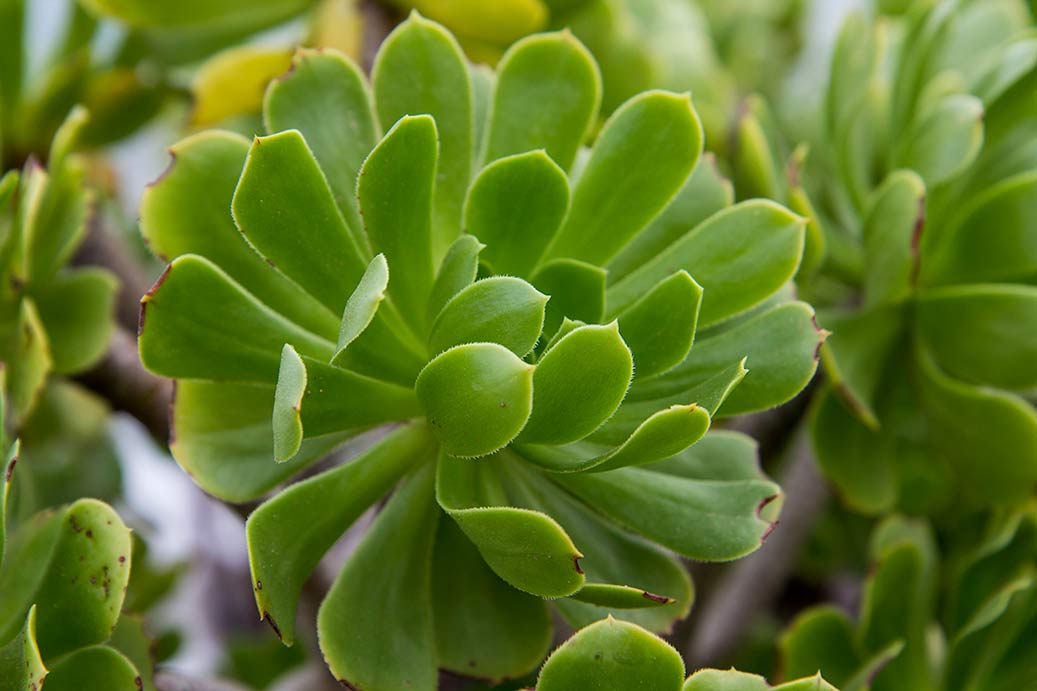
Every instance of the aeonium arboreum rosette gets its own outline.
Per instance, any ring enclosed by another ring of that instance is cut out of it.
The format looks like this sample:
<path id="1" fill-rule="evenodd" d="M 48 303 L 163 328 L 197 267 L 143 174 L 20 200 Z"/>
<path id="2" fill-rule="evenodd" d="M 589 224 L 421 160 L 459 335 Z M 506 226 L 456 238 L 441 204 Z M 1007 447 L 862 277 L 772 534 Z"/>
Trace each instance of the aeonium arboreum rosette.
<path id="1" fill-rule="evenodd" d="M 813 374 L 820 337 L 809 306 L 789 299 L 785 286 L 800 262 L 804 220 L 769 201 L 730 205 L 730 188 L 701 157 L 700 126 L 687 96 L 653 91 L 629 100 L 605 123 L 589 151 L 580 148 L 597 115 L 600 92 L 597 68 L 581 45 L 566 33 L 538 35 L 516 43 L 493 74 L 467 66 L 453 38 L 438 25 L 414 15 L 387 39 L 376 58 L 370 88 L 355 66 L 336 53 L 301 51 L 289 73 L 270 86 L 264 104 L 268 135 L 249 142 L 226 132 L 203 132 L 173 147 L 174 163 L 143 199 L 142 227 L 154 250 L 174 261 L 143 302 L 140 347 L 145 366 L 178 380 L 171 447 L 180 463 L 206 491 L 233 502 L 257 498 L 361 431 L 395 422 L 393 429 L 359 458 L 285 489 L 260 507 L 247 524 L 255 589 L 261 613 L 288 643 L 294 640 L 296 598 L 321 556 L 360 514 L 396 487 L 321 606 L 320 645 L 335 675 L 363 689 L 435 688 L 437 667 L 496 680 L 534 668 L 550 645 L 549 598 L 568 621 L 581 626 L 610 613 L 662 631 L 691 607 L 691 583 L 671 551 L 702 560 L 731 560 L 754 550 L 772 526 L 780 490 L 759 473 L 752 441 L 736 433 L 706 433 L 713 417 L 775 406 L 797 393 Z"/>

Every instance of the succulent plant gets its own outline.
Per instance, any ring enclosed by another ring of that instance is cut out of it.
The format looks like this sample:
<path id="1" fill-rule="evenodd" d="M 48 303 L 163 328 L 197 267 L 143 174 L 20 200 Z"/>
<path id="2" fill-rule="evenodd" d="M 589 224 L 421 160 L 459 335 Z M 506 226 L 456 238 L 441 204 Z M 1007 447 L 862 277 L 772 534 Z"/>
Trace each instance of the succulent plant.
<path id="1" fill-rule="evenodd" d="M 941 558 L 933 531 L 924 520 L 890 516 L 877 525 L 871 540 L 872 570 L 866 582 L 861 610 L 855 623 L 841 608 L 826 604 L 807 610 L 796 619 L 782 639 L 783 670 L 791 677 L 818 668 L 827 678 L 844 688 L 943 690 L 1032 688 L 1037 681 L 1033 664 L 1033 642 L 1037 633 L 1037 584 L 1034 565 L 1037 561 L 1037 512 L 1032 501 L 1022 508 L 997 512 L 984 517 L 971 516 L 948 535 L 953 546 L 945 560 Z"/>
<path id="2" fill-rule="evenodd" d="M 551 626 L 546 598 L 576 626 L 612 613 L 660 631 L 689 611 L 692 586 L 679 562 L 660 546 L 696 559 L 727 560 L 752 552 L 771 529 L 780 490 L 758 471 L 753 441 L 737 433 L 706 433 L 713 417 L 775 406 L 797 393 L 813 375 L 820 338 L 811 309 L 783 289 L 800 262 L 805 220 L 768 201 L 730 204 L 730 189 L 708 163 L 696 167 L 703 142 L 688 96 L 655 91 L 633 98 L 608 119 L 589 151 L 581 146 L 597 115 L 601 84 L 588 52 L 568 33 L 538 35 L 516 43 L 493 75 L 468 68 L 453 37 L 437 24 L 414 15 L 388 38 L 377 55 L 370 89 L 355 65 L 333 51 L 302 51 L 265 97 L 266 135 L 251 143 L 227 132 L 202 132 L 173 147 L 173 164 L 142 201 L 142 228 L 153 250 L 173 261 L 142 304 L 140 353 L 147 368 L 178 380 L 171 447 L 178 461 L 207 492 L 234 502 L 259 497 L 364 430 L 395 425 L 357 459 L 290 486 L 254 511 L 247 528 L 259 611 L 288 643 L 294 639 L 296 598 L 319 559 L 357 517 L 397 486 L 322 604 L 318 625 L 325 658 L 336 676 L 364 689 L 434 688 L 436 667 L 487 678 L 513 677 L 532 669 L 548 650 Z"/>
<path id="3" fill-rule="evenodd" d="M 820 464 L 848 503 L 860 510 L 875 513 L 897 509 L 935 513 L 956 506 L 1016 505 L 1032 496 L 1037 482 L 1037 415 L 1033 403 L 1037 366 L 1033 335 L 1037 329 L 1037 206 L 1037 150 L 1033 145 L 1037 131 L 1037 47 L 1025 5 L 1015 2 L 915 2 L 903 16 L 867 23 L 857 15 L 848 20 L 835 47 L 823 115 L 823 137 L 805 166 L 793 165 L 800 185 L 808 190 L 825 236 L 821 274 L 806 283 L 807 294 L 828 305 L 819 320 L 834 333 L 821 350 L 829 383 L 817 402 L 812 428 Z M 741 129 L 742 179 L 761 181 L 758 187 L 783 199 L 776 131 L 757 111 Z"/>
<path id="4" fill-rule="evenodd" d="M 21 426 L 44 391 L 50 374 L 72 375 L 87 369 L 105 353 L 111 332 L 116 279 L 108 271 L 91 267 L 66 267 L 68 261 L 83 239 L 92 210 L 93 192 L 84 185 L 84 161 L 71 150 L 89 120 L 84 109 L 75 109 L 55 136 L 46 170 L 34 157 L 28 160 L 21 172 L 11 169 L 0 180 L 0 225 L 3 229 L 0 259 L 0 357 L 5 364 L 12 426 Z"/>
<path id="5" fill-rule="evenodd" d="M 44 687 L 49 691 L 138 691 L 152 688 L 148 644 L 138 619 L 120 616 L 131 569 L 131 533 L 111 507 L 94 499 L 80 499 L 61 507 L 43 511 L 18 522 L 19 491 L 11 491 L 17 474 L 19 443 L 0 438 L 4 461 L 0 489 L 0 688 L 4 691 L 33 691 Z M 4 416 L 0 410 L 0 430 Z"/>

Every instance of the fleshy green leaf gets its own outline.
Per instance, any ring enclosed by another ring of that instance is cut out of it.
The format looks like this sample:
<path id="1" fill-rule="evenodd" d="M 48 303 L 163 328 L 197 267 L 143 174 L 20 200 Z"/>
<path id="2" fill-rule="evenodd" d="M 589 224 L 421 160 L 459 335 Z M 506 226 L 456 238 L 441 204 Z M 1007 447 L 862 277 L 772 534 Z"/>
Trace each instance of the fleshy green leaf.
<path id="1" fill-rule="evenodd" d="M 384 255 L 379 254 L 371 261 L 356 287 L 346 302 L 340 327 L 336 352 L 332 359 L 333 364 L 338 359 L 345 349 L 365 331 L 375 317 L 384 298 L 389 280 L 388 266 Z"/>
<path id="2" fill-rule="evenodd" d="M 81 268 L 59 274 L 34 294 L 35 302 L 47 334 L 55 371 L 64 374 L 74 373 L 84 370 L 105 354 L 113 327 L 112 316 L 118 282 L 114 276 L 105 270 L 93 268 Z"/>
<path id="3" fill-rule="evenodd" d="M 0 566 L 2 566 L 7 542 L 7 522 L 8 502 L 13 476 L 17 462 L 21 444 L 16 440 L 10 447 L 4 450 L 4 461 L 2 465 L 2 472 L 0 490 Z M 0 373 L 0 382 L 4 377 Z M 0 401 L 0 406 L 5 405 Z M 4 390 L 0 386 L 0 391 Z"/>
<path id="4" fill-rule="evenodd" d="M 507 500 L 498 478 L 486 464 L 495 462 L 455 458 L 441 454 L 437 474 L 437 498 L 439 503 L 476 546 L 485 561 L 500 578 L 519 590 L 547 598 L 563 597 L 576 591 L 584 584 L 584 576 L 579 564 L 582 555 L 562 528 L 550 517 L 537 511 L 500 505 Z"/>
<path id="5" fill-rule="evenodd" d="M 865 217 L 863 230 L 866 270 L 864 288 L 866 306 L 901 301 L 912 292 L 917 279 L 921 235 L 925 221 L 925 184 L 914 171 L 903 170 L 892 173 L 875 193 Z"/>
<path id="6" fill-rule="evenodd" d="M 645 590 L 628 586 L 596 583 L 589 583 L 569 597 L 575 600 L 597 606 L 618 609 L 635 609 L 665 606 L 673 602 L 672 598 L 651 593 Z"/>
<path id="7" fill-rule="evenodd" d="M 233 0 L 189 0 L 172 5 L 156 4 L 142 0 L 87 0 L 84 4 L 95 13 L 114 16 L 133 26 L 184 27 L 203 25 L 220 26 L 244 24 L 253 30 L 282 21 L 303 10 L 308 4 L 302 0 L 276 0 L 244 6 Z"/>
<path id="8" fill-rule="evenodd" d="M 139 691 L 141 687 L 138 683 L 142 681 L 137 669 L 127 657 L 113 648 L 101 644 L 76 650 L 53 666 L 46 680 L 46 691 Z"/>
<path id="9" fill-rule="evenodd" d="M 163 259 L 170 260 L 184 254 L 195 254 L 206 257 L 269 307 L 290 317 L 304 327 L 331 338 L 335 335 L 340 314 L 331 311 L 263 260 L 234 225 L 230 210 L 235 188 L 249 149 L 248 142 L 236 134 L 213 130 L 193 135 L 171 147 L 172 162 L 164 174 L 144 191 L 141 201 L 141 231 L 150 248 Z"/>
<path id="10" fill-rule="evenodd" d="M 473 143 L 472 98 L 468 72 L 463 55 L 453 36 L 441 26 L 414 13 L 393 31 L 380 46 L 372 72 L 372 81 L 377 113 L 383 130 L 387 130 L 405 116 L 411 114 L 429 114 L 434 121 L 439 141 L 439 154 L 433 208 L 434 222 L 429 241 L 433 259 L 439 260 L 460 231 L 461 209 L 471 174 Z M 395 271 L 397 262 L 391 252 L 386 253 Z M 361 208 L 368 213 L 361 195 Z"/>
<path id="11" fill-rule="evenodd" d="M 659 91 L 652 91 L 636 96 L 619 108 L 602 129 L 573 193 L 571 211 L 548 252 L 548 257 L 569 257 L 602 265 L 613 257 L 660 211 L 668 204 L 685 183 L 698 160 L 702 147 L 701 125 L 688 96 Z"/>
<path id="12" fill-rule="evenodd" d="M 232 210 L 237 226 L 255 249 L 272 264 L 336 314 L 340 314 L 347 299 L 366 268 L 367 260 L 337 205 L 328 181 L 303 136 L 296 129 L 254 139 L 233 197 Z"/>
<path id="13" fill-rule="evenodd" d="M 52 365 L 50 349 L 45 330 L 34 303 L 30 298 L 21 301 L 16 318 L 10 326 L 0 330 L 0 341 L 3 345 L 7 369 L 7 393 L 10 406 L 10 416 L 17 428 L 31 411 L 43 390 Z"/>
<path id="14" fill-rule="evenodd" d="M 451 246 L 441 264 L 429 296 L 427 314 L 427 323 L 432 324 L 449 300 L 462 290 L 474 282 L 478 273 L 479 255 L 485 247 L 474 235 L 461 235 Z"/>
<path id="15" fill-rule="evenodd" d="M 393 273 L 389 293 L 404 316 L 422 325 L 434 274 L 431 228 L 431 207 L 437 167 L 437 124 L 430 116 L 404 116 L 392 128 L 367 158 L 360 173 L 357 192 L 367 232 L 374 250 L 384 254 Z"/>
<path id="16" fill-rule="evenodd" d="M 250 515 L 246 527 L 254 592 L 261 617 L 269 623 L 284 643 L 290 645 L 294 642 L 297 602 L 304 583 L 325 553 L 360 514 L 386 494 L 403 474 L 418 461 L 429 457 L 432 452 L 432 442 L 426 429 L 419 426 L 402 426 L 349 463 L 293 485 L 264 503 Z"/>
<path id="17" fill-rule="evenodd" d="M 544 327 L 545 333 L 554 333 L 566 318 L 589 323 L 598 323 L 604 318 L 606 272 L 598 266 L 573 259 L 561 259 L 548 262 L 538 269 L 531 280 L 537 286 L 552 297 L 546 308 Z"/>
<path id="18" fill-rule="evenodd" d="M 533 403 L 534 367 L 522 361 L 502 345 L 490 343 L 477 343 L 457 346 L 439 355 L 424 368 L 416 381 L 415 390 L 424 407 L 427 420 L 446 452 L 456 456 L 471 457 L 489 454 L 508 444 L 523 428 L 529 418 Z"/>
<path id="19" fill-rule="evenodd" d="M 578 328 L 562 338 L 540 359 L 532 378 L 533 389 L 532 412 L 518 439 L 519 443 L 560 444 L 577 440 L 593 432 L 613 414 L 623 400 L 633 372 L 633 361 L 629 350 L 620 336 L 617 323 L 602 326 L 590 325 Z"/>
<path id="20" fill-rule="evenodd" d="M 275 456 L 271 423 L 275 393 L 274 386 L 234 383 L 181 380 L 177 384 L 172 414 L 170 448 L 174 457 L 187 474 L 205 491 L 225 501 L 243 502 L 255 499 L 317 460 L 344 441 L 350 435 L 344 434 L 303 441 L 301 449 L 291 461 L 280 464 L 272 462 Z"/>
<path id="21" fill-rule="evenodd" d="M 81 241 L 86 231 L 86 222 L 89 211 L 93 204 L 93 194 L 83 183 L 85 175 L 81 163 L 73 166 L 70 161 L 63 169 L 50 171 L 49 176 L 40 169 L 39 174 L 44 180 L 39 200 L 24 217 L 24 224 L 21 231 L 24 250 L 23 263 L 24 276 L 31 284 L 42 285 L 51 279 L 60 267 L 66 263 Z"/>
<path id="22" fill-rule="evenodd" d="M 292 59 L 291 50 L 284 47 L 267 47 L 251 45 L 229 47 L 208 60 L 195 72 L 190 85 L 191 106 L 190 125 L 195 128 L 210 127 L 237 116 L 252 115 L 261 109 L 264 93 L 269 83 L 288 69 Z"/>
<path id="23" fill-rule="evenodd" d="M 392 691 L 405 688 L 417 691 L 433 691 L 436 686 L 436 658 L 431 596 L 431 559 L 439 512 L 433 500 L 434 466 L 428 462 L 403 481 L 394 493 L 340 573 L 319 610 L 318 629 L 321 650 L 332 674 L 344 684 L 372 691 Z"/>
<path id="24" fill-rule="evenodd" d="M 420 415 L 421 409 L 413 390 L 371 378 L 309 358 L 303 358 L 287 343 L 282 351 L 280 371 L 274 399 L 273 425 L 275 460 L 283 462 L 293 457 L 300 449 L 303 438 L 314 438 L 330 434 L 348 432 L 353 433 L 385 423 Z"/>
<path id="25" fill-rule="evenodd" d="M 916 313 L 920 335 L 936 362 L 950 375 L 975 383 L 1017 390 L 1037 389 L 1037 301 L 1037 287 L 1017 285 L 971 285 L 938 289 L 925 294 L 919 299 Z"/>
<path id="26" fill-rule="evenodd" d="M 0 648 L 0 691 L 25 691 L 41 686 L 48 673 L 36 643 L 36 609 L 35 605 L 30 608 L 23 627 L 17 636 Z"/>
<path id="27" fill-rule="evenodd" d="M 488 566 L 472 543 L 452 520 L 441 520 L 435 544 L 432 569 L 433 617 L 436 633 L 436 651 L 439 666 L 454 673 L 497 681 L 521 676 L 534 669 L 550 649 L 552 628 L 550 610 L 546 601 L 523 593 L 502 581 Z"/>
<path id="28" fill-rule="evenodd" d="M 836 691 L 835 687 L 826 682 L 820 675 L 788 682 L 772 687 L 764 678 L 757 675 L 745 673 L 732 669 L 724 671 L 713 669 L 702 669 L 691 675 L 685 683 L 681 691 Z"/>
<path id="29" fill-rule="evenodd" d="M 944 99 L 916 124 L 914 132 L 909 136 L 908 143 L 901 157 L 903 167 L 913 169 L 930 185 L 935 185 L 950 178 L 970 165 L 978 154 L 983 142 L 983 104 L 978 98 L 964 94 L 954 94 Z"/>
<path id="30" fill-rule="evenodd" d="M 594 59 L 583 45 L 567 31 L 526 37 L 512 45 L 501 59 L 491 109 L 486 148 L 486 160 L 490 161 L 541 148 L 565 171 L 571 167 L 577 152 L 593 122 L 601 102 L 601 79 Z"/>
<path id="31" fill-rule="evenodd" d="M 640 688 L 656 691 L 679 691 L 684 677 L 684 665 L 680 656 L 672 646 L 634 624 L 616 620 L 611 617 L 581 630 L 553 653 L 542 669 L 536 687 L 537 691 L 568 691 L 576 688 L 597 691 L 617 691 Z"/>
<path id="32" fill-rule="evenodd" d="M 544 323 L 544 310 L 549 298 L 521 279 L 507 276 L 483 279 L 462 290 L 447 303 L 432 326 L 429 342 L 431 352 L 440 353 L 456 345 L 467 343 L 494 342 L 504 346 L 521 358 L 530 352 L 539 339 Z"/>
<path id="33" fill-rule="evenodd" d="M 711 447 L 698 452 L 694 446 L 671 460 L 658 463 L 648 468 L 622 468 L 604 473 L 560 474 L 553 476 L 559 484 L 618 523 L 690 558 L 711 561 L 722 561 L 742 557 L 758 548 L 772 528 L 772 521 L 761 517 L 761 510 L 779 496 L 779 487 L 765 479 L 756 467 L 743 467 L 737 475 L 724 466 L 728 459 L 728 452 Z"/>
<path id="34" fill-rule="evenodd" d="M 803 249 L 805 221 L 775 203 L 763 200 L 751 200 L 717 213 L 672 244 L 663 252 L 634 272 L 610 287 L 607 296 L 608 311 L 614 314 L 631 305 L 661 280 L 680 268 L 686 271 L 704 288 L 703 301 L 699 316 L 699 328 L 713 324 L 750 308 L 776 292 L 797 270 Z"/>
<path id="35" fill-rule="evenodd" d="M 638 378 L 645 378 L 668 370 L 682 362 L 690 352 L 696 329 L 698 313 L 702 298 L 702 288 L 685 271 L 680 271 L 663 280 L 648 293 L 618 316 L 623 338 L 632 352 Z"/>
<path id="36" fill-rule="evenodd" d="M 780 643 L 782 666 L 785 675 L 794 677 L 812 673 L 820 673 L 837 684 L 843 684 L 853 676 L 861 664 L 861 654 L 858 650 L 853 624 L 843 610 L 833 605 L 821 605 L 807 610 L 797 617 L 783 634 Z"/>
<path id="37" fill-rule="evenodd" d="M 360 247 L 365 247 L 355 194 L 357 177 L 365 157 L 374 148 L 379 136 L 367 83 L 361 72 L 353 62 L 335 51 L 300 48 L 293 58 L 289 72 L 269 84 L 263 104 L 263 114 L 267 130 L 271 133 L 291 129 L 298 129 L 312 150 L 326 176 L 334 196 Z"/>
<path id="38" fill-rule="evenodd" d="M 183 255 L 172 262 L 160 279 L 142 300 L 141 325 L 139 344 L 141 360 L 152 371 L 170 377 L 272 383 L 276 380 L 280 351 L 284 343 L 291 343 L 302 353 L 325 361 L 330 360 L 334 345 L 300 328 L 258 301 L 207 259 L 192 255 Z"/>
<path id="39" fill-rule="evenodd" d="M 464 210 L 465 230 L 488 244 L 483 256 L 497 273 L 530 276 L 564 218 L 569 205 L 569 184 L 564 172 L 542 149 L 505 157 L 494 161 L 479 173 L 468 192 Z"/>

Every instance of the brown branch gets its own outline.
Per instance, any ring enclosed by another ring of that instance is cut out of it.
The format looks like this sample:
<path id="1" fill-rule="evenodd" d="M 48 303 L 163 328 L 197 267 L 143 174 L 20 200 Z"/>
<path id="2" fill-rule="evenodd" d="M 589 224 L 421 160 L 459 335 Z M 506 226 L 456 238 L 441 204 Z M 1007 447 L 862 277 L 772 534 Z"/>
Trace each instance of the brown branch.
<path id="1" fill-rule="evenodd" d="M 830 497 L 829 489 L 817 469 L 806 425 L 801 425 L 790 454 L 779 480 L 786 497 L 777 528 L 756 553 L 727 567 L 711 596 L 697 614 L 697 623 L 686 649 L 686 658 L 690 669 L 725 664 L 761 612 L 774 602 L 793 573 L 801 550 L 817 517 L 821 513 Z"/>

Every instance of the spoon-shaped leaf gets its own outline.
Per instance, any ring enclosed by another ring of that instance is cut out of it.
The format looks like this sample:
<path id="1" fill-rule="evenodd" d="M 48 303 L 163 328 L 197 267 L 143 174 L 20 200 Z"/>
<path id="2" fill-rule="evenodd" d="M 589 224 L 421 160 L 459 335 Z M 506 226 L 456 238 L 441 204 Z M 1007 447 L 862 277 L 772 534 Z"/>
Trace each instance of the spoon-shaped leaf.
<path id="1" fill-rule="evenodd" d="M 485 247 L 475 236 L 466 234 L 459 237 L 450 247 L 439 268 L 428 299 L 427 323 L 432 324 L 449 300 L 462 290 L 470 285 L 475 281 L 478 271 L 480 253 Z"/>
<path id="2" fill-rule="evenodd" d="M 124 654 L 106 645 L 97 645 L 76 650 L 53 666 L 45 683 L 47 691 L 139 691 L 141 687 L 137 682 L 143 682 L 137 669 Z"/>
<path id="3" fill-rule="evenodd" d="M 702 298 L 702 288 L 685 271 L 680 271 L 663 280 L 636 303 L 619 315 L 620 330 L 633 355 L 638 378 L 643 378 L 666 371 L 682 362 L 690 352 L 695 335 L 698 313 Z"/>
<path id="4" fill-rule="evenodd" d="M 684 676 L 684 665 L 680 656 L 672 646 L 636 625 L 609 617 L 580 631 L 553 653 L 542 669 L 536 687 L 537 691 L 569 691 L 576 688 L 598 691 L 620 691 L 639 688 L 651 689 L 655 691 L 680 691 Z"/>
<path id="5" fill-rule="evenodd" d="M 549 250 L 549 257 L 568 257 L 603 265 L 613 257 L 660 211 L 667 205 L 685 183 L 697 162 L 702 148 L 701 125 L 688 96 L 653 90 L 634 97 L 621 106 L 608 120 L 598 138 L 573 193 L 571 211 Z"/>
<path id="6" fill-rule="evenodd" d="M 439 141 L 439 158 L 433 204 L 435 222 L 430 238 L 432 256 L 438 261 L 459 232 L 463 200 L 470 180 L 473 148 L 472 95 L 465 59 L 454 37 L 440 25 L 413 13 L 381 43 L 372 71 L 372 82 L 378 116 L 383 130 L 389 130 L 399 119 L 411 114 L 428 114 L 434 119 Z M 399 271 L 396 258 L 386 251 L 394 271 Z M 361 208 L 368 214 L 361 196 Z"/>
<path id="7" fill-rule="evenodd" d="M 524 280 L 508 276 L 498 276 L 481 280 L 462 290 L 446 304 L 433 325 L 429 338 L 429 347 L 432 352 L 439 353 L 462 343 L 494 342 L 504 346 L 521 358 L 530 352 L 538 340 L 544 325 L 544 310 L 549 298 Z"/>
<path id="8" fill-rule="evenodd" d="M 723 671 L 714 669 L 702 669 L 689 677 L 681 691 L 836 691 L 835 687 L 826 682 L 820 675 L 788 682 L 772 687 L 764 678 L 757 675 L 745 673 L 732 669 Z"/>
<path id="9" fill-rule="evenodd" d="M 563 169 L 569 169 L 585 136 L 592 125 L 601 102 L 601 79 L 596 63 L 585 47 L 567 31 L 526 37 L 516 42 L 503 56 L 499 65 L 497 83 L 492 102 L 486 149 L 486 159 L 492 161 L 523 152 L 542 149 Z"/>
<path id="10" fill-rule="evenodd" d="M 194 255 L 185 255 L 174 260 L 142 301 L 139 346 L 142 363 L 154 372 L 171 377 L 269 383 L 275 380 L 279 364 L 278 354 L 284 343 L 291 343 L 302 353 L 327 361 L 335 348 L 332 344 L 297 326 L 261 303 L 208 260 Z"/>
<path id="11" fill-rule="evenodd" d="M 484 560 L 500 578 L 519 590 L 547 598 L 563 597 L 577 591 L 584 584 L 584 576 L 579 564 L 582 555 L 562 528 L 551 517 L 537 511 L 500 505 L 508 501 L 499 479 L 486 462 L 455 458 L 442 454 L 439 459 L 436 490 L 438 502 L 477 547 Z"/>
<path id="12" fill-rule="evenodd" d="M 401 476 L 419 460 L 427 459 L 432 452 L 433 443 L 428 431 L 420 426 L 406 425 L 395 430 L 375 445 L 348 463 L 293 485 L 261 505 L 249 517 L 246 528 L 254 593 L 261 617 L 269 623 L 285 644 L 291 645 L 294 641 L 297 603 L 303 585 L 325 553 L 351 524 L 368 508 L 388 492 Z"/>
<path id="13" fill-rule="evenodd" d="M 64 374 L 79 372 L 93 364 L 106 352 L 113 327 L 112 318 L 118 282 L 114 275 L 105 270 L 96 268 L 82 268 L 63 272 L 56 276 L 36 293 L 35 302 L 47 334 L 55 371 Z"/>
<path id="14" fill-rule="evenodd" d="M 551 261 L 540 267 L 533 275 L 532 282 L 552 297 L 546 308 L 544 329 L 546 333 L 554 333 L 566 318 L 589 323 L 598 323 L 604 318 L 606 272 L 598 266 L 577 260 L 567 259 Z"/>
<path id="15" fill-rule="evenodd" d="M 542 149 L 496 159 L 479 173 L 468 192 L 464 212 L 465 229 L 488 245 L 483 255 L 497 273 L 528 277 L 537 264 L 565 216 L 569 202 L 569 184 L 564 172 Z"/>
<path id="16" fill-rule="evenodd" d="M 417 378 L 415 389 L 424 408 L 427 420 L 446 452 L 456 456 L 472 457 L 490 454 L 508 444 L 522 429 L 529 417 L 533 402 L 534 367 L 524 362 L 503 346 L 492 343 L 476 343 L 457 346 L 439 355 L 425 367 Z"/>
<path id="17" fill-rule="evenodd" d="M 340 314 L 347 298 L 360 278 L 367 264 L 365 253 L 338 208 L 326 177 L 301 133 L 296 129 L 254 139 L 234 194 L 232 209 L 236 224 L 254 248 L 277 268 L 316 298 L 335 314 Z"/>
<path id="18" fill-rule="evenodd" d="M 396 490 L 340 573 L 318 611 L 318 628 L 320 647 L 333 675 L 345 685 L 372 691 L 394 691 L 405 688 L 417 691 L 433 691 L 436 686 L 436 666 L 431 596 L 431 555 L 440 513 L 433 499 L 434 464 L 426 463 L 405 479 Z"/>
<path id="19" fill-rule="evenodd" d="M 334 365 L 345 349 L 365 331 L 375 317 L 384 298 L 389 280 L 388 265 L 383 254 L 379 254 L 371 261 L 356 287 L 346 302 L 340 327 L 336 351 L 332 359 Z"/>
<path id="20" fill-rule="evenodd" d="M 614 321 L 606 326 L 591 325 L 580 327 L 563 337 L 540 360 L 533 375 L 533 405 L 529 420 L 519 437 L 519 443 L 563 444 L 583 438 L 602 425 L 617 409 L 625 396 L 633 371 L 633 359 Z"/>

